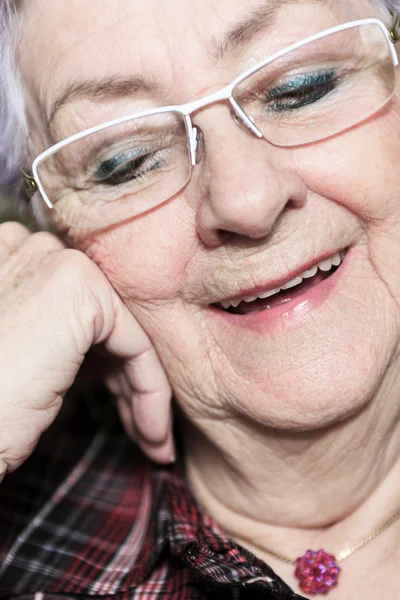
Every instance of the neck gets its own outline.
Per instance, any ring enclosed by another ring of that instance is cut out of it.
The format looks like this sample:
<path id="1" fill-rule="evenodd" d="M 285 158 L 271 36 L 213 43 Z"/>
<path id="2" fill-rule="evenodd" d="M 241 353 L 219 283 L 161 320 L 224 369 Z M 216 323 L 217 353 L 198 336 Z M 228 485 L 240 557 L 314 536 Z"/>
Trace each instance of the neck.
<path id="1" fill-rule="evenodd" d="M 348 541 L 352 543 L 366 536 L 400 509 L 400 422 L 398 403 L 382 394 L 367 405 L 363 411 L 342 423 L 323 431 L 298 433 L 260 429 L 256 424 L 233 418 L 224 420 L 204 419 L 186 429 L 187 441 L 186 464 L 189 481 L 198 500 L 212 517 L 236 540 L 244 542 L 253 540 L 258 548 L 263 547 L 284 552 L 295 557 L 307 547 L 324 547 L 333 552 L 340 551 Z"/>

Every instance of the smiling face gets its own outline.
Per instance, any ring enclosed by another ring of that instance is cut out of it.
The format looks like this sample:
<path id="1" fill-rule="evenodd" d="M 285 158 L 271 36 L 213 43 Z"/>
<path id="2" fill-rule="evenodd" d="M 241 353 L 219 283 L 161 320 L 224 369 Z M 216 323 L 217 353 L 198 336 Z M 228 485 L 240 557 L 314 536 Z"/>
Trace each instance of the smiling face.
<path id="1" fill-rule="evenodd" d="M 333 423 L 362 408 L 388 379 L 391 362 L 398 372 L 400 272 L 400 211 L 399 192 L 400 120 L 399 101 L 397 96 L 381 113 L 341 135 L 298 148 L 278 148 L 237 126 L 226 103 L 211 105 L 192 116 L 204 134 L 205 144 L 202 160 L 194 169 L 190 184 L 172 199 L 149 212 L 104 231 L 70 229 L 64 234 L 98 264 L 155 344 L 183 410 L 194 420 L 239 415 L 264 425 L 303 430 Z M 357 18 L 376 16 L 366 0 L 354 2 L 312 2 L 282 3 L 268 25 L 260 22 L 225 39 L 224 52 L 215 53 L 220 39 L 267 2 L 258 0 L 180 0 L 137 2 L 95 0 L 29 0 L 20 57 L 29 95 L 33 156 L 60 139 L 100 123 L 151 107 L 185 103 L 221 88 L 254 63 L 303 37 Z M 44 123 L 61 91 L 83 81 L 112 78 L 126 80 L 145 77 L 157 84 L 154 90 L 106 89 L 89 99 L 78 93 L 58 108 L 49 131 Z M 225 311 L 245 296 L 247 301 Z"/>

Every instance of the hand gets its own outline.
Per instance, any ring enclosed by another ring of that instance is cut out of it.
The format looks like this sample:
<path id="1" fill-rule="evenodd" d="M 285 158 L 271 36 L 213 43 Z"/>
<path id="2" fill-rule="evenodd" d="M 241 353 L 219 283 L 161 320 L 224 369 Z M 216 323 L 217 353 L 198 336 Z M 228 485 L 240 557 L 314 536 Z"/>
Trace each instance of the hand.
<path id="1" fill-rule="evenodd" d="M 14 471 L 33 451 L 41 434 L 48 428 L 60 410 L 64 396 L 74 381 L 88 351 L 94 345 L 100 345 L 120 360 L 121 368 L 109 380 L 109 385 L 116 397 L 121 418 L 126 429 L 150 458 L 158 462 L 169 462 L 174 459 L 170 412 L 171 390 L 163 369 L 148 337 L 123 303 L 99 268 L 85 255 L 77 250 L 67 249 L 59 239 L 48 233 L 31 234 L 25 227 L 15 222 L 0 225 L 0 435 L 0 481 L 6 472 Z"/>

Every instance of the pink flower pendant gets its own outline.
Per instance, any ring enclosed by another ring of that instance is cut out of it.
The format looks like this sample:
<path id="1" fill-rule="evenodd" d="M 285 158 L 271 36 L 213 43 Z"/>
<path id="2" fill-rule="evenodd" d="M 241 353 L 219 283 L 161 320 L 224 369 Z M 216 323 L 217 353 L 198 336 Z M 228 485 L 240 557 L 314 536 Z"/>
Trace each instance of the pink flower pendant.
<path id="1" fill-rule="evenodd" d="M 341 570 L 338 566 L 334 556 L 327 553 L 322 549 L 316 551 L 308 550 L 304 556 L 300 557 L 296 560 L 296 565 L 295 576 L 299 579 L 301 591 L 310 594 L 326 594 L 337 585 L 339 574 Z"/>

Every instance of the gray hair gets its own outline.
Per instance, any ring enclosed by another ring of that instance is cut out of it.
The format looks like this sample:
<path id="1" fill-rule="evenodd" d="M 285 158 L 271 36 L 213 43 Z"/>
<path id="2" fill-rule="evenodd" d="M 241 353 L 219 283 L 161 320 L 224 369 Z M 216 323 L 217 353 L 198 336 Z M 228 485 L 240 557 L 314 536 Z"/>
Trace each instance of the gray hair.
<path id="1" fill-rule="evenodd" d="M 17 0 L 0 0 L 0 138 L 0 187 L 6 187 L 15 182 L 19 177 L 19 169 L 24 161 L 23 157 L 26 137 L 26 123 L 22 87 L 17 73 L 16 56 L 16 48 L 18 24 L 17 7 Z"/>
<path id="2" fill-rule="evenodd" d="M 0 0 L 0 148 L 0 188 L 12 187 L 20 178 L 20 167 L 26 165 L 27 157 L 27 128 L 22 87 L 18 74 L 16 59 L 17 54 L 16 47 L 20 22 L 18 14 L 18 5 L 21 0 Z M 395 11 L 400 12 L 400 0 L 369 0 L 381 13 L 383 18 L 389 18 L 389 11 Z"/>

